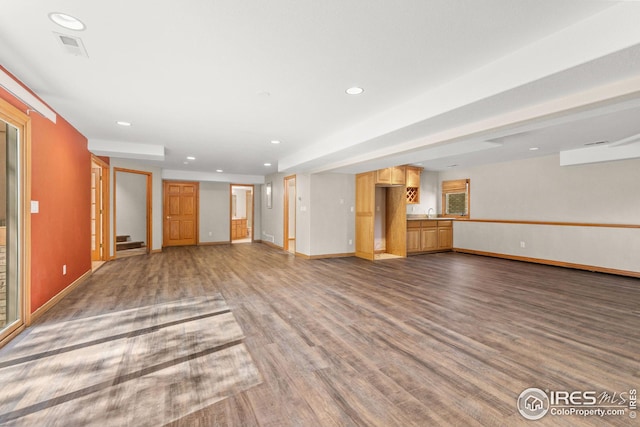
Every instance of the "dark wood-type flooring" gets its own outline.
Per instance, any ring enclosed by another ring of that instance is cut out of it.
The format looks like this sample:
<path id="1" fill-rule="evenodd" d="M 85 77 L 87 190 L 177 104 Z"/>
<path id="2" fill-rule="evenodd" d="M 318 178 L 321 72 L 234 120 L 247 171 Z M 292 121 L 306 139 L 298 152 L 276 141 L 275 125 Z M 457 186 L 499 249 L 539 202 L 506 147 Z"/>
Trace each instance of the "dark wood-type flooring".
<path id="1" fill-rule="evenodd" d="M 0 350 L 0 421 L 8 425 L 32 425 L 31 420 L 57 426 L 94 425 L 246 426 L 514 426 L 639 425 L 628 415 L 613 417 L 546 416 L 539 421 L 527 421 L 517 412 L 516 401 L 523 389 L 624 392 L 640 388 L 640 280 L 609 275 L 453 253 L 443 253 L 372 262 L 354 258 L 305 260 L 260 244 L 166 248 L 163 253 L 120 259 L 107 263 L 20 336 Z"/>

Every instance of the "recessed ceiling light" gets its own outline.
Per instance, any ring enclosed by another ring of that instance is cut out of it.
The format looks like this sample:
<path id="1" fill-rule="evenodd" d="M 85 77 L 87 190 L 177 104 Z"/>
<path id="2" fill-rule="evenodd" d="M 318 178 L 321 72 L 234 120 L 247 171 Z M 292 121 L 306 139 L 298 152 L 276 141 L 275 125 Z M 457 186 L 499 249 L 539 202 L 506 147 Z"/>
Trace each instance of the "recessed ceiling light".
<path id="1" fill-rule="evenodd" d="M 279 144 L 282 142 L 278 140 L 271 140 L 271 143 L 274 144 Z"/>
<path id="2" fill-rule="evenodd" d="M 117 121 L 116 123 L 121 126 L 126 127 L 128 127 L 132 125 L 130 122 L 124 121 Z"/>
<path id="3" fill-rule="evenodd" d="M 364 89 L 360 87 L 351 87 L 347 89 L 346 90 L 345 92 L 350 95 L 358 95 L 364 92 Z"/>
<path id="4" fill-rule="evenodd" d="M 539 150 L 539 147 L 530 147 L 529 150 L 531 151 L 535 151 Z"/>
<path id="5" fill-rule="evenodd" d="M 67 14 L 54 12 L 49 14 L 49 18 L 55 23 L 67 29 L 79 31 L 86 29 L 85 24 L 78 19 L 74 17 Z"/>
<path id="6" fill-rule="evenodd" d="M 217 169 L 216 172 L 221 173 L 224 171 L 221 169 Z"/>
<path id="7" fill-rule="evenodd" d="M 268 167 L 271 166 L 271 163 L 264 163 L 264 166 Z"/>
<path id="8" fill-rule="evenodd" d="M 196 158 L 192 156 L 187 156 L 186 159 L 189 160 L 195 160 Z"/>

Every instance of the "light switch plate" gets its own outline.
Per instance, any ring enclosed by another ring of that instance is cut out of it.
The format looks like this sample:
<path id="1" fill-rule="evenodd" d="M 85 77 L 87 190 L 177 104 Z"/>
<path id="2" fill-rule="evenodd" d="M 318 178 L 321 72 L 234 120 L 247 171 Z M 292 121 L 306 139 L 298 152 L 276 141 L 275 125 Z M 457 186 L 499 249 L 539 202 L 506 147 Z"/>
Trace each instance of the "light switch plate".
<path id="1" fill-rule="evenodd" d="M 31 213 L 39 213 L 39 201 L 36 201 L 32 200 L 31 203 Z"/>

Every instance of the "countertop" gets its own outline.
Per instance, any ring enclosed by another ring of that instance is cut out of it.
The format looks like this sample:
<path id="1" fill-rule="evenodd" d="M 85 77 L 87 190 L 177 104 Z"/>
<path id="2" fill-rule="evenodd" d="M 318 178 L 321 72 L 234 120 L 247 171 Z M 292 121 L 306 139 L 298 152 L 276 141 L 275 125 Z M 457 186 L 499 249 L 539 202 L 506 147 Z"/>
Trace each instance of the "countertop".
<path id="1" fill-rule="evenodd" d="M 406 219 L 409 221 L 419 220 L 424 221 L 439 221 L 437 220 L 444 221 L 454 220 L 457 218 L 443 217 L 433 217 L 429 218 L 427 215 L 407 215 Z"/>

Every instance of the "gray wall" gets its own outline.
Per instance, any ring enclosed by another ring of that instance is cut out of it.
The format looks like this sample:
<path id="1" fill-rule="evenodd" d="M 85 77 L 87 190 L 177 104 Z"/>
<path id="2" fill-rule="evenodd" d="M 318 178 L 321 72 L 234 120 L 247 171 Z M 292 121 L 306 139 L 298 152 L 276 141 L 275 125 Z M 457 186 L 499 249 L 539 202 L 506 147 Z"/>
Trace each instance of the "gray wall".
<path id="1" fill-rule="evenodd" d="M 146 213 L 147 205 L 146 191 L 147 176 L 140 174 L 124 172 L 116 172 L 116 235 L 129 235 L 131 240 L 142 242 L 146 245 L 147 241 L 146 231 L 147 225 Z"/>
<path id="2" fill-rule="evenodd" d="M 199 243 L 228 242 L 230 239 L 230 184 L 226 183 L 210 182 L 200 182 L 199 187 Z"/>
<path id="3" fill-rule="evenodd" d="M 296 252 L 309 256 L 354 253 L 355 215 L 351 210 L 355 205 L 355 176 L 350 174 L 328 174 L 296 174 Z M 263 199 L 260 204 L 262 211 L 261 234 L 257 234 L 265 241 L 271 242 L 283 248 L 284 206 L 284 174 L 274 174 L 266 177 L 265 182 L 272 182 L 272 208 L 267 210 L 264 187 L 259 191 Z"/>
<path id="4" fill-rule="evenodd" d="M 272 174 L 265 177 L 265 183 L 272 183 L 272 208 L 267 208 L 266 203 L 266 184 L 259 189 L 256 185 L 256 193 L 260 195 L 260 203 L 256 198 L 256 207 L 259 206 L 262 214 L 261 226 L 261 230 L 256 230 L 255 238 L 272 243 L 283 248 L 284 204 L 284 180 L 285 174 Z"/>
<path id="5" fill-rule="evenodd" d="M 470 218 L 476 219 L 530 220 L 535 221 L 623 224 L 639 224 L 640 200 L 637 186 L 640 181 L 640 159 L 576 166 L 560 167 L 558 156 L 545 157 L 443 172 L 439 177 L 440 181 L 453 179 L 470 178 Z M 454 224 L 454 246 L 458 248 L 558 261 L 640 272 L 640 229 L 625 229 L 594 227 L 579 227 L 515 224 L 478 223 L 459 221 Z"/>
<path id="6" fill-rule="evenodd" d="M 231 186 L 229 183 L 215 182 L 206 182 L 202 181 L 200 185 L 199 210 L 200 223 L 199 240 L 200 243 L 217 243 L 230 241 L 230 218 L 231 214 L 230 197 Z M 253 238 L 256 240 L 261 240 L 261 205 L 262 201 L 261 194 L 263 185 L 254 185 L 254 234 Z M 238 203 L 246 204 L 245 193 L 247 192 L 241 189 L 238 194 Z"/>
<path id="7" fill-rule="evenodd" d="M 320 255 L 349 254 L 355 252 L 355 213 L 351 211 L 355 204 L 355 176 L 351 174 L 340 174 L 329 173 L 325 174 L 310 175 L 311 190 L 310 199 L 310 220 L 309 224 L 310 248 L 308 255 L 315 256 Z"/>

